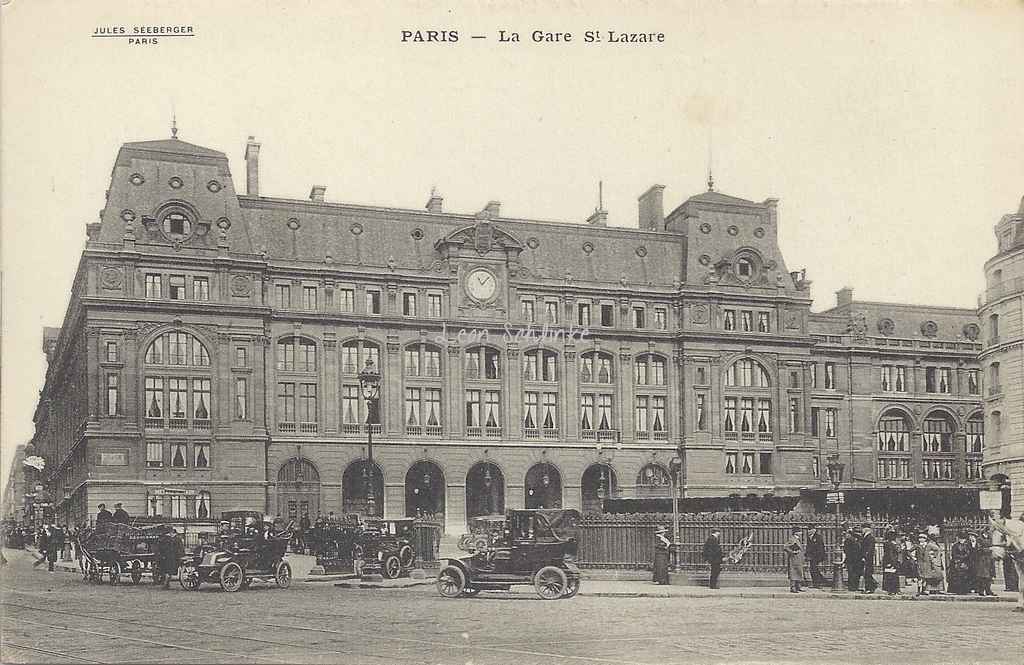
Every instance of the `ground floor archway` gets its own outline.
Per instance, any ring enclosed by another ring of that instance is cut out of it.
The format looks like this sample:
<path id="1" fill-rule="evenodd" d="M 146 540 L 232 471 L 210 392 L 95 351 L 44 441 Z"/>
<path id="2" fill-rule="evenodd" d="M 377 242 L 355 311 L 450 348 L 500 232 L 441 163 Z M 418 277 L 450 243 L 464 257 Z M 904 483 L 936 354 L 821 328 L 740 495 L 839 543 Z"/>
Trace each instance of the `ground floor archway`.
<path id="1" fill-rule="evenodd" d="M 445 479 L 442 471 L 436 463 L 426 460 L 421 460 L 412 465 L 406 473 L 405 482 L 405 514 L 410 517 L 429 516 L 439 516 L 443 522 L 445 510 Z"/>
<path id="2" fill-rule="evenodd" d="M 560 473 L 556 467 L 549 463 L 543 462 L 534 465 L 527 472 L 525 476 L 525 505 L 526 509 L 562 508 L 562 486 Z"/>
<path id="3" fill-rule="evenodd" d="M 380 467 L 374 462 L 372 470 L 366 460 L 358 460 L 349 464 L 344 471 L 342 479 L 342 509 L 344 513 L 356 513 L 364 516 L 383 517 L 385 496 L 384 491 L 384 478 Z M 368 504 L 368 490 L 372 481 L 375 508 L 371 511 Z"/>
<path id="4" fill-rule="evenodd" d="M 311 461 L 302 457 L 293 457 L 284 463 L 278 471 L 276 487 L 277 493 L 277 513 L 287 521 L 294 521 L 297 526 L 304 515 L 312 522 L 320 509 L 321 490 L 319 473 Z"/>
<path id="5" fill-rule="evenodd" d="M 617 494 L 617 478 L 614 470 L 610 465 L 603 463 L 596 463 L 586 467 L 581 480 L 581 507 L 583 513 L 603 513 L 603 503 L 606 498 L 614 498 Z"/>
<path id="6" fill-rule="evenodd" d="M 505 493 L 503 474 L 497 465 L 487 462 L 480 462 L 471 467 L 466 478 L 466 514 L 468 519 L 482 515 L 497 514 L 504 513 L 505 507 L 504 497 Z"/>

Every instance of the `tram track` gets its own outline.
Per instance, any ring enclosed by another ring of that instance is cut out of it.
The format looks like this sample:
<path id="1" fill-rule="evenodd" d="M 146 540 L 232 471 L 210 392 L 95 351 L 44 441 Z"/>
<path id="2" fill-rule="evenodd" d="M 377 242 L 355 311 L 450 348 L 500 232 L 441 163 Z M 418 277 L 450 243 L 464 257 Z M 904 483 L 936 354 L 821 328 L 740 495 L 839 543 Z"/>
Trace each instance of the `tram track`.
<path id="1" fill-rule="evenodd" d="M 78 656 L 63 652 L 14 643 L 6 640 L 1 643 L 4 648 L 8 648 L 33 652 L 51 656 L 56 656 L 61 658 L 65 658 L 79 662 L 99 664 L 105 664 L 106 661 L 95 660 Z"/>

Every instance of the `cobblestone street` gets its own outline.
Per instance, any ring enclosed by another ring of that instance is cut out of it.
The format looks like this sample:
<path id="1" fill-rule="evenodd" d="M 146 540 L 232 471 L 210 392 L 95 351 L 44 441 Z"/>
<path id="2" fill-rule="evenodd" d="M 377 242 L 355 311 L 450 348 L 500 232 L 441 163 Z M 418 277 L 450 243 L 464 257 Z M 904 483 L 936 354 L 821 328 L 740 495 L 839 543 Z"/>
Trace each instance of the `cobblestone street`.
<path id="1" fill-rule="evenodd" d="M 1024 618 L 1007 603 L 947 602 L 856 602 L 808 596 L 790 598 L 616 598 L 579 596 L 570 600 L 546 602 L 528 593 L 486 593 L 474 599 L 444 600 L 432 586 L 377 590 L 339 589 L 328 583 L 297 583 L 286 591 L 264 586 L 230 595 L 211 585 L 198 592 L 185 592 L 175 584 L 165 592 L 146 582 L 139 586 L 88 585 L 73 573 L 48 573 L 19 555 L 3 571 L 2 662 L 96 662 L 197 663 L 300 662 L 370 664 L 468 664 L 801 662 L 806 663 L 1020 663 L 1024 647 Z"/>

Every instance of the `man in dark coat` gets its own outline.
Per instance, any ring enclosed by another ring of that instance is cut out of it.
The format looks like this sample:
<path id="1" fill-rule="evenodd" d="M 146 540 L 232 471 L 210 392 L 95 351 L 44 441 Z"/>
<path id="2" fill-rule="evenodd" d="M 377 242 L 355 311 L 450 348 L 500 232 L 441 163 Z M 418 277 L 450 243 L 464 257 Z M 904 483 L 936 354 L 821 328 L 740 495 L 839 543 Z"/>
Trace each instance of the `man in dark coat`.
<path id="1" fill-rule="evenodd" d="M 723 557 L 723 554 L 720 542 L 720 530 L 716 528 L 711 530 L 710 535 L 703 545 L 703 558 L 710 566 L 710 580 L 709 585 L 711 589 L 719 589 L 719 579 Z"/>
<path id="2" fill-rule="evenodd" d="M 115 510 L 113 514 L 113 521 L 118 523 L 127 524 L 129 523 L 130 516 L 122 507 L 122 503 L 115 503 Z"/>
<path id="3" fill-rule="evenodd" d="M 184 552 L 184 548 L 180 538 L 174 531 L 169 531 L 160 535 L 157 541 L 158 560 L 160 572 L 163 578 L 163 589 L 169 589 L 171 577 L 177 572 L 180 559 Z"/>
<path id="4" fill-rule="evenodd" d="M 865 592 L 870 594 L 875 592 L 878 586 L 878 582 L 874 577 L 875 564 L 876 558 L 876 542 L 870 525 L 865 525 L 862 531 L 861 544 L 862 572 L 864 583 Z"/>
<path id="5" fill-rule="evenodd" d="M 859 591 L 860 585 L 860 579 L 863 568 L 863 564 L 861 542 L 851 526 L 847 531 L 844 537 L 843 547 L 847 572 L 847 587 L 849 591 Z"/>
<path id="6" fill-rule="evenodd" d="M 53 572 L 55 563 L 58 557 L 58 553 L 63 549 L 64 543 L 64 539 L 63 530 L 59 528 L 55 525 L 51 525 L 48 529 L 47 551 L 46 553 L 48 564 L 48 571 Z"/>
<path id="7" fill-rule="evenodd" d="M 816 527 L 811 527 L 807 538 L 806 555 L 809 565 L 812 584 L 815 587 L 825 586 L 826 583 L 820 569 L 821 564 L 827 557 L 826 548 L 821 534 Z"/>
<path id="8" fill-rule="evenodd" d="M 102 503 L 98 505 L 98 511 L 94 522 L 98 525 L 105 522 L 112 521 L 113 519 L 113 515 L 106 508 L 105 504 Z"/>

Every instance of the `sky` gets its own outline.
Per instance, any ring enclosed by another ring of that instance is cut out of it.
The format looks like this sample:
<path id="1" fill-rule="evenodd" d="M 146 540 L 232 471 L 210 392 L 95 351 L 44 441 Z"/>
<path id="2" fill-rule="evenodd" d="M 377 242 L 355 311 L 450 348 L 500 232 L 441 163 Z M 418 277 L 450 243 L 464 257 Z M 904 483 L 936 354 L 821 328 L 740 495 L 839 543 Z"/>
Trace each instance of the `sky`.
<path id="1" fill-rule="evenodd" d="M 0 424 L 4 481 L 13 448 L 31 439 L 33 410 L 45 375 L 41 328 L 61 325 L 88 224 L 97 220 L 117 150 L 123 142 L 167 138 L 175 115 L 181 139 L 228 153 L 237 191 L 244 191 L 244 143 L 249 134 L 261 142 L 261 194 L 306 199 L 312 184 L 327 185 L 327 200 L 420 209 L 436 185 L 450 211 L 472 213 L 499 199 L 505 216 L 582 222 L 595 208 L 600 180 L 611 226 L 637 226 L 637 196 L 656 183 L 665 185 L 666 210 L 704 189 L 710 163 L 718 191 L 756 201 L 779 197 L 780 246 L 790 269 L 807 268 L 817 311 L 832 306 L 836 289 L 851 285 L 857 299 L 971 307 L 984 286 L 983 263 L 996 251 L 992 228 L 1002 215 L 1016 211 L 1024 194 L 1024 3 L 538 2 L 347 2 L 56 2 L 52 0 L 0 1 L 0 243 L 3 277 Z M 144 44 L 90 36 L 99 28 L 189 25 L 196 36 Z M 403 31 L 458 30 L 458 42 L 402 43 Z M 662 43 L 608 43 L 609 32 L 664 32 Z M 533 43 L 533 31 L 572 33 L 571 42 Z M 499 31 L 518 32 L 521 42 L 499 43 Z M 585 43 L 587 30 L 600 32 L 601 43 Z"/>

